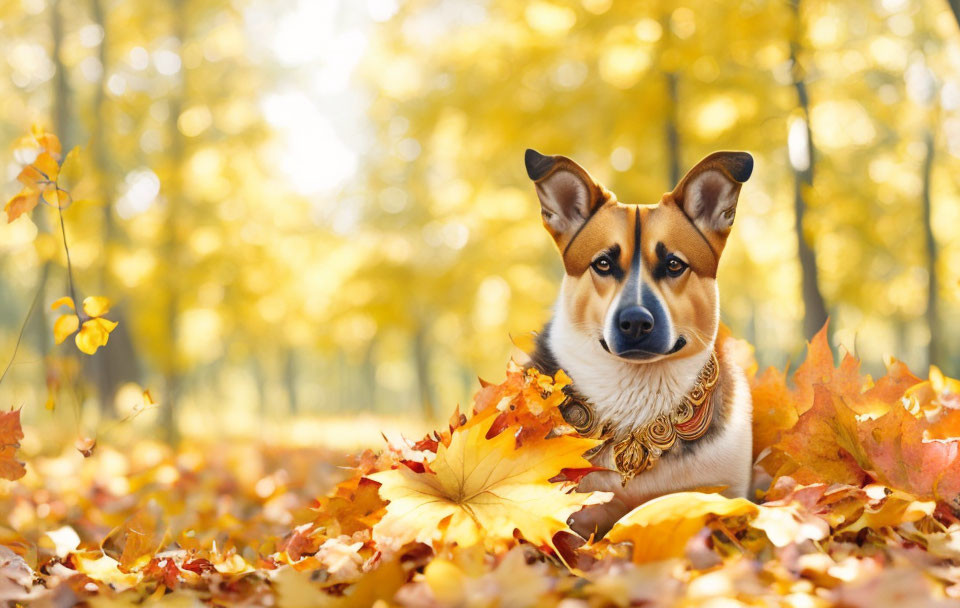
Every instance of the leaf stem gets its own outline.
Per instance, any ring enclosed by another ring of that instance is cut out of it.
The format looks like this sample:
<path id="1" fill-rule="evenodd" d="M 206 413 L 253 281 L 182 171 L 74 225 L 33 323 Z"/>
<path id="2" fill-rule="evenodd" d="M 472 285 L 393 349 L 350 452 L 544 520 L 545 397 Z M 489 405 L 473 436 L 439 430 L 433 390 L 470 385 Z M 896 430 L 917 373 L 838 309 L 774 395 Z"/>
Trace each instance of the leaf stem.
<path id="1" fill-rule="evenodd" d="M 67 264 L 67 273 L 70 296 L 74 303 L 77 315 L 81 322 L 84 321 L 84 315 L 82 311 L 81 304 L 77 299 L 76 294 L 71 259 L 66 234 L 62 207 L 59 203 L 59 196 L 57 206 L 63 242 Z M 56 187 L 60 191 L 58 183 Z"/>
<path id="2" fill-rule="evenodd" d="M 13 364 L 27 326 L 32 315 L 37 306 L 43 292 L 47 280 L 49 269 L 49 265 L 44 265 L 44 271 L 37 287 L 35 295 L 23 321 L 12 353 L 8 362 L 0 376 L 0 384 L 3 381 Z"/>

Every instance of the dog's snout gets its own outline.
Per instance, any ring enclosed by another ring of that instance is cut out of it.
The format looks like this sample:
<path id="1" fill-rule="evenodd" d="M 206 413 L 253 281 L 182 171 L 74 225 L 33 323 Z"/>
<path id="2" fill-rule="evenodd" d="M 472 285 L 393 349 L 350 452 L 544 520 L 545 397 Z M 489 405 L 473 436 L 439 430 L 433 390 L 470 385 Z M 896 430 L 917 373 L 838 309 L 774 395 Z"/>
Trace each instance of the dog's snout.
<path id="1" fill-rule="evenodd" d="M 652 314 L 646 307 L 640 306 L 633 306 L 621 310 L 618 316 L 618 327 L 621 333 L 626 337 L 630 339 L 635 340 L 646 334 L 648 334 L 654 329 L 654 318 Z"/>

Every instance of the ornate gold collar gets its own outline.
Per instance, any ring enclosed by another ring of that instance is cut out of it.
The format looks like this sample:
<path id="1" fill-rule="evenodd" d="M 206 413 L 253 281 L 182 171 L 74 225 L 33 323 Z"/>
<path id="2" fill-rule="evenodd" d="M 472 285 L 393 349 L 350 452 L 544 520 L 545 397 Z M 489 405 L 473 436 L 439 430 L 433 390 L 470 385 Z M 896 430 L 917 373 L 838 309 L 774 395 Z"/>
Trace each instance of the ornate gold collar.
<path id="1" fill-rule="evenodd" d="M 653 420 L 635 429 L 625 437 L 610 436 L 607 426 L 598 432 L 598 421 L 594 407 L 572 391 L 565 391 L 568 397 L 560 407 L 564 419 L 583 436 L 596 436 L 607 441 L 596 449 L 597 451 L 612 442 L 615 463 L 624 485 L 637 475 L 653 467 L 664 453 L 673 447 L 677 440 L 696 441 L 705 435 L 713 418 L 714 402 L 710 397 L 719 377 L 719 365 L 715 350 L 698 374 L 696 384 L 683 398 L 673 411 L 659 416 Z"/>

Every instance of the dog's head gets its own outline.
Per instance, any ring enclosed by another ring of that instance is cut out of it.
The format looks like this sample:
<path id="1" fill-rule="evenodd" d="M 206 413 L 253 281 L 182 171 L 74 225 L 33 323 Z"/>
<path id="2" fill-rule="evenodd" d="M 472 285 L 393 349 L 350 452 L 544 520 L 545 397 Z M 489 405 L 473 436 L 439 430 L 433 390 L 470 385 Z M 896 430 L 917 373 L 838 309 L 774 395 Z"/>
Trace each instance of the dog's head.
<path id="1" fill-rule="evenodd" d="M 557 244 L 566 272 L 561 291 L 564 313 L 570 326 L 587 337 L 598 341 L 611 356 L 639 362 L 689 356 L 701 351 L 714 341 L 719 323 L 717 275 L 718 262 L 733 223 L 741 185 L 749 178 L 753 167 L 753 156 L 744 152 L 717 152 L 709 155 L 688 172 L 672 192 L 653 205 L 624 205 L 572 160 L 561 156 L 545 156 L 528 149 L 525 158 L 526 168 L 540 200 L 543 223 Z"/>

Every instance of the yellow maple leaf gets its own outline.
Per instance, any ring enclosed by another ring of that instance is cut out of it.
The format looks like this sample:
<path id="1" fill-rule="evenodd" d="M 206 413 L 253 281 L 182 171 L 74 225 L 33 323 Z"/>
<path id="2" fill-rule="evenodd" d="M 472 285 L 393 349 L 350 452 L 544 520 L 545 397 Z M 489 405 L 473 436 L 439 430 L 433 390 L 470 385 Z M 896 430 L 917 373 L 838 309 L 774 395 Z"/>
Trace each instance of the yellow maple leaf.
<path id="1" fill-rule="evenodd" d="M 76 335 L 75 340 L 77 347 L 80 351 L 90 355 L 94 354 L 100 346 L 105 346 L 108 341 L 109 333 L 117 326 L 117 322 L 106 320 L 108 319 L 94 318 L 83 323 L 79 333 Z"/>
<path id="2" fill-rule="evenodd" d="M 406 573 L 398 562 L 385 562 L 372 571 L 364 575 L 357 583 L 346 588 L 340 596 L 329 595 L 320 589 L 309 573 L 300 572 L 289 566 L 279 568 L 270 574 L 277 593 L 277 607 L 282 608 L 346 608 L 358 606 L 367 606 L 384 605 L 406 581 Z"/>
<path id="3" fill-rule="evenodd" d="M 142 580 L 142 574 L 135 572 L 126 573 L 121 570 L 118 561 L 104 554 L 94 557 L 97 552 L 86 552 L 82 553 L 74 553 L 72 557 L 78 571 L 97 581 L 105 584 L 118 591 L 122 591 L 135 586 Z"/>
<path id="4" fill-rule="evenodd" d="M 110 532 L 101 543 L 101 550 L 117 560 L 117 566 L 121 572 L 127 573 L 142 569 L 152 558 L 162 545 L 166 536 L 164 531 L 160 529 L 161 522 L 158 508 L 152 504 L 139 509 L 121 525 Z"/>
<path id="5" fill-rule="evenodd" d="M 629 541 L 633 543 L 633 563 L 642 563 L 683 556 L 688 541 L 706 525 L 709 515 L 725 517 L 756 514 L 758 506 L 743 498 L 730 499 L 718 494 L 709 494 L 697 492 L 679 492 L 654 499 L 637 507 L 619 520 L 601 542 L 608 541 L 614 543 Z"/>
<path id="6" fill-rule="evenodd" d="M 749 525 L 764 532 L 773 546 L 784 547 L 792 543 L 798 543 L 808 540 L 820 541 L 829 535 L 830 529 L 826 521 L 806 512 L 797 504 L 770 506 L 760 506 L 757 515 Z"/>
<path id="7" fill-rule="evenodd" d="M 423 578 L 437 603 L 442 606 L 530 606 L 547 605 L 540 601 L 551 590 L 545 562 L 529 560 L 524 546 L 517 546 L 508 551 L 491 571 L 482 554 L 476 555 L 468 549 L 465 557 L 455 551 L 450 558 L 439 557 L 430 562 L 424 570 Z"/>
<path id="8" fill-rule="evenodd" d="M 431 472 L 418 473 L 404 467 L 374 474 L 369 477 L 380 483 L 380 495 L 389 502 L 386 515 L 373 528 L 374 539 L 380 544 L 397 547 L 414 540 L 433 545 L 441 542 L 469 546 L 482 542 L 487 548 L 501 548 L 514 542 L 516 529 L 525 540 L 540 546 L 553 546 L 552 538 L 556 532 L 569 529 L 566 523 L 569 516 L 586 505 L 603 503 L 612 496 L 607 493 L 572 493 L 573 484 L 549 482 L 564 468 L 587 468 L 591 464 L 581 455 L 599 443 L 595 440 L 567 436 L 529 441 L 516 449 L 513 433 L 503 432 L 490 439 L 484 439 L 494 420 L 489 420 L 454 433 L 449 446 L 440 445 L 436 457 L 430 464 Z"/>
<path id="9" fill-rule="evenodd" d="M 118 323 L 101 317 L 109 311 L 110 305 L 108 298 L 100 296 L 91 296 L 84 299 L 83 304 L 83 313 L 86 318 L 81 325 L 79 316 L 75 314 L 63 314 L 54 322 L 54 335 L 56 344 L 60 344 L 79 328 L 75 341 L 78 349 L 86 354 L 93 355 L 102 346 L 106 346 L 110 334 L 116 327 Z M 60 297 L 50 307 L 55 310 L 63 305 L 75 310 L 74 301 L 69 297 Z"/>
<path id="10" fill-rule="evenodd" d="M 54 324 L 53 330 L 55 339 L 55 343 L 59 345 L 79 328 L 79 319 L 77 315 L 73 314 L 64 314 L 57 318 Z"/>

